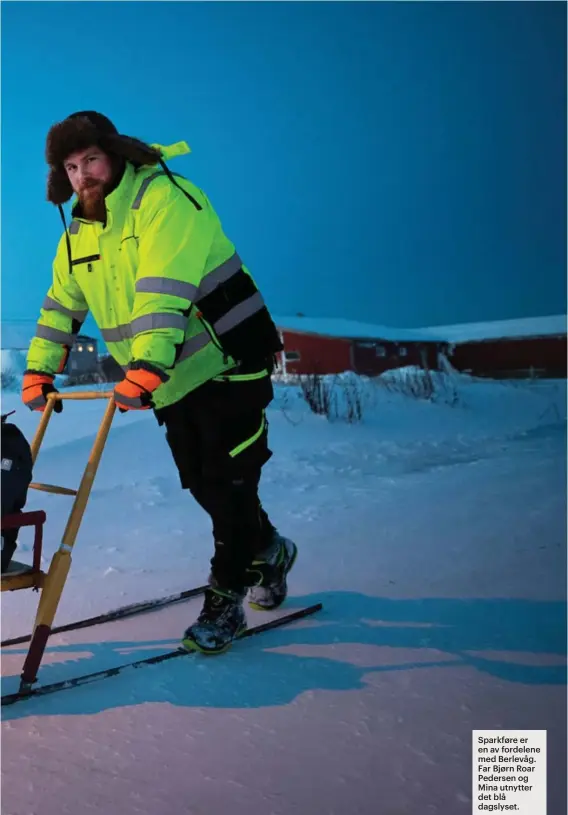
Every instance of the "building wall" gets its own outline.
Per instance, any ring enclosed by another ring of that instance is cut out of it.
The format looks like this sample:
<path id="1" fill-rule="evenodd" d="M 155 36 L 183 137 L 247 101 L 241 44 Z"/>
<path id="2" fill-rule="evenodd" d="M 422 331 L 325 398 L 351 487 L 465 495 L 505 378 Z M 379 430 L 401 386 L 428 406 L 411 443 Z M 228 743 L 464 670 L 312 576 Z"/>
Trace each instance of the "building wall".
<path id="1" fill-rule="evenodd" d="M 438 345 L 434 343 L 401 342 L 397 343 L 378 340 L 368 341 L 354 340 L 353 345 L 353 367 L 357 373 L 368 376 L 375 376 L 389 370 L 406 366 L 414 366 L 433 370 L 438 368 Z"/>
<path id="2" fill-rule="evenodd" d="M 464 343 L 456 345 L 450 357 L 451 364 L 459 371 L 472 373 L 473 375 L 500 378 L 532 376 L 530 375 L 566 378 L 567 342 L 566 336 L 552 337 L 508 339 L 501 339 Z"/>
<path id="3" fill-rule="evenodd" d="M 542 376 L 566 378 L 567 372 L 567 335 L 535 338 L 497 339 L 456 344 L 450 353 L 444 343 L 432 342 L 396 342 L 378 340 L 352 340 L 291 331 L 282 331 L 286 355 L 286 372 L 293 374 L 335 374 L 351 370 L 363 375 L 376 376 L 387 370 L 407 366 L 426 367 L 431 370 L 438 370 L 438 355 L 440 351 L 448 353 L 451 363 L 458 371 L 469 372 L 476 376 L 503 378 Z"/>
<path id="4" fill-rule="evenodd" d="M 374 376 L 391 369 L 410 365 L 434 369 L 438 368 L 438 343 L 402 342 L 398 343 L 375 340 L 366 341 L 327 337 L 290 331 L 282 331 L 286 357 L 286 372 L 292 374 L 307 374 L 311 373 L 336 374 L 351 370 L 363 375 Z M 300 359 L 294 358 L 297 353 Z"/>
<path id="5" fill-rule="evenodd" d="M 352 368 L 351 359 L 351 341 L 339 338 L 331 338 L 315 335 L 289 331 L 282 331 L 285 353 L 287 357 L 285 367 L 287 373 L 292 374 L 318 373 L 323 374 L 330 374 L 341 373 Z M 292 358 L 295 354 L 299 354 L 299 359 Z"/>

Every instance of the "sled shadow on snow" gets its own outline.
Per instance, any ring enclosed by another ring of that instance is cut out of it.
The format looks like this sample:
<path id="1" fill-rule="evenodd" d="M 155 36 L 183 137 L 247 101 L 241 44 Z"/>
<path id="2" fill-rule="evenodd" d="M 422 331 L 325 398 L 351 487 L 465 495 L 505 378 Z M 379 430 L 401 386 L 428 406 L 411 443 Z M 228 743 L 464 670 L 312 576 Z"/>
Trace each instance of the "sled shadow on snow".
<path id="1" fill-rule="evenodd" d="M 325 609 L 312 618 L 241 641 L 230 652 L 218 657 L 190 655 L 165 663 L 130 671 L 95 683 L 18 703 L 1 711 L 4 721 L 38 715 L 92 714 L 119 707 L 159 701 L 187 707 L 253 708 L 288 704 L 302 693 L 316 690 L 345 691 L 366 688 L 368 675 L 431 668 L 469 667 L 501 680 L 528 685 L 558 685 L 566 683 L 566 603 L 507 599 L 388 599 L 351 592 L 336 591 L 291 598 L 285 607 L 299 607 L 322 601 Z M 41 685 L 155 655 L 178 646 L 175 639 L 155 641 L 90 643 L 48 647 L 47 652 L 70 659 L 43 666 L 40 672 Z M 2 677 L 2 693 L 16 691 L 18 679 L 15 675 Z M 349 661 L 354 648 L 364 652 L 363 665 Z M 79 651 L 91 656 L 76 662 L 76 670 L 70 670 L 70 662 Z M 396 650 L 415 651 L 413 661 Z M 9 653 L 26 653 L 12 649 Z"/>

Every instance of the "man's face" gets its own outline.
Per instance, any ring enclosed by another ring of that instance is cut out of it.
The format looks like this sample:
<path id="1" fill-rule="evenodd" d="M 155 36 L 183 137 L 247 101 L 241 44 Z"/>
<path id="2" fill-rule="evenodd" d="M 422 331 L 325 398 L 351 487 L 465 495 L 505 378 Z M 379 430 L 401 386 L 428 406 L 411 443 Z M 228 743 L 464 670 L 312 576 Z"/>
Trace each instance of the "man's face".
<path id="1" fill-rule="evenodd" d="M 112 181 L 112 167 L 110 158 L 97 147 L 93 147 L 70 154 L 63 164 L 74 192 L 80 197 L 90 197 L 90 191 L 96 191 L 99 196 L 104 186 Z"/>
<path id="2" fill-rule="evenodd" d="M 89 219 L 104 221 L 106 216 L 105 203 L 104 205 L 105 190 L 112 181 L 113 171 L 111 160 L 99 147 L 93 147 L 78 151 L 68 156 L 64 163 L 64 167 L 72 187 L 79 199 L 84 216 Z"/>

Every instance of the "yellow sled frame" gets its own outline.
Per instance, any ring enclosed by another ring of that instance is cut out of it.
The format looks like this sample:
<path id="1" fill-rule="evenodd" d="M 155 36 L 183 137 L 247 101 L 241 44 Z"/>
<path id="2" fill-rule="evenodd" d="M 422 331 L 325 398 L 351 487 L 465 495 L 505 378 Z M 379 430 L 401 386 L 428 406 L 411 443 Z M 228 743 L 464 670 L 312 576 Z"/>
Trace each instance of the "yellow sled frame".
<path id="1" fill-rule="evenodd" d="M 29 649 L 21 676 L 20 693 L 31 689 L 41 662 L 71 565 L 72 552 L 116 409 L 112 392 L 85 391 L 68 393 L 49 393 L 46 407 L 31 444 L 32 462 L 35 463 L 52 414 L 57 401 L 76 400 L 108 399 L 108 404 L 101 422 L 79 486 L 77 490 L 46 484 L 32 482 L 30 488 L 51 493 L 75 496 L 60 546 L 53 556 L 47 573 L 24 566 L 13 574 L 9 572 L 2 575 L 1 591 L 29 588 L 41 589 L 41 593 Z"/>

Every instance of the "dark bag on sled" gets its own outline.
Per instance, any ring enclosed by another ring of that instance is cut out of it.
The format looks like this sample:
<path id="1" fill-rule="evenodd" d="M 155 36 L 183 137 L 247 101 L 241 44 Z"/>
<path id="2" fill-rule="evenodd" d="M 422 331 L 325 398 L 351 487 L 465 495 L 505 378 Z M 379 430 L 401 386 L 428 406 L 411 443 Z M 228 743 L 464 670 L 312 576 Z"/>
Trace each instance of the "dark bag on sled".
<path id="1" fill-rule="evenodd" d="M 21 512 L 26 503 L 28 489 L 32 479 L 32 458 L 30 445 L 24 435 L 15 424 L 6 421 L 10 413 L 1 416 L 1 517 Z M 2 544 L 1 571 L 6 572 L 17 546 L 18 528 L 2 530 Z"/>

